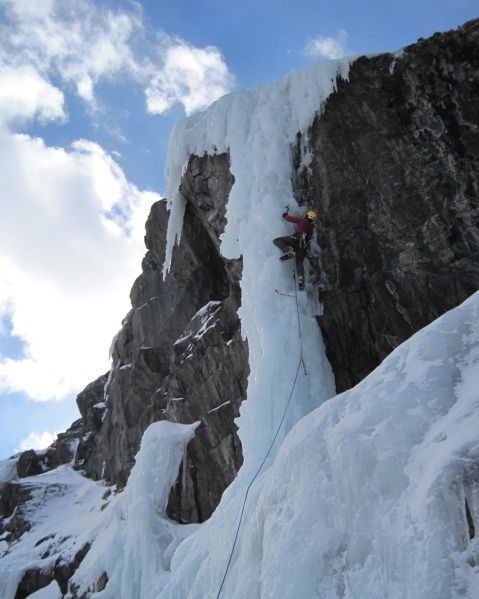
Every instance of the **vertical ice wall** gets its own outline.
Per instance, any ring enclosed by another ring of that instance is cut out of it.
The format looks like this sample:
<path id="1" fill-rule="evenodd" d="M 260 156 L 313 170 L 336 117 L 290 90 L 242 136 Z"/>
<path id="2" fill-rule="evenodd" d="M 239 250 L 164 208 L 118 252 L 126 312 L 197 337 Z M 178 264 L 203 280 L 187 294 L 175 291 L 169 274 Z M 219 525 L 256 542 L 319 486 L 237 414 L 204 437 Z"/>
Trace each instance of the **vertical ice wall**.
<path id="1" fill-rule="evenodd" d="M 165 270 L 169 267 L 172 248 L 181 231 L 184 202 L 178 190 L 183 171 L 191 154 L 230 152 L 231 171 L 235 179 L 227 208 L 227 224 L 221 245 L 222 254 L 229 259 L 243 256 L 242 303 L 240 313 L 243 336 L 248 339 L 251 371 L 248 382 L 247 401 L 243 404 L 238 424 L 244 453 L 246 470 L 263 458 L 279 423 L 291 389 L 299 358 L 299 337 L 294 297 L 276 294 L 275 289 L 294 295 L 293 264 L 278 262 L 278 250 L 272 244 L 272 238 L 292 232 L 292 226 L 282 222 L 281 217 L 285 205 L 292 202 L 291 171 L 291 147 L 299 130 L 304 132 L 334 87 L 338 75 L 347 78 L 350 59 L 322 63 L 292 74 L 277 84 L 232 94 L 221 99 L 204 112 L 193 116 L 178 125 L 171 136 L 167 167 L 168 192 L 171 212 L 168 234 Z M 302 370 L 277 446 L 294 423 L 335 392 L 333 378 L 325 356 L 321 338 L 305 293 L 300 294 L 302 338 L 307 374 Z"/>

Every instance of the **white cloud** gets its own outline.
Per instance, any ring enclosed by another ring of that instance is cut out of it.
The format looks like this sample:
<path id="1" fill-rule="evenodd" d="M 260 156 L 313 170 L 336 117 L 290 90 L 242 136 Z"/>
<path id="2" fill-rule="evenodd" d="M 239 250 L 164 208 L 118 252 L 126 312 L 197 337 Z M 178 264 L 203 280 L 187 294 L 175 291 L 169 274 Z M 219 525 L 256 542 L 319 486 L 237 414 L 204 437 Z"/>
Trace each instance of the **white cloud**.
<path id="1" fill-rule="evenodd" d="M 45 449 L 54 442 L 58 433 L 56 432 L 54 433 L 46 432 L 47 431 L 39 433 L 31 432 L 28 437 L 22 440 L 19 447 L 18 451 L 24 451 L 32 449 L 35 450 L 40 450 Z"/>
<path id="2" fill-rule="evenodd" d="M 343 57 L 345 54 L 348 35 L 345 30 L 341 30 L 337 37 L 325 37 L 319 36 L 309 41 L 306 46 L 304 51 L 306 55 L 314 58 L 337 59 Z"/>
<path id="3" fill-rule="evenodd" d="M 74 85 L 78 93 L 86 102 L 94 103 L 94 87 L 102 77 L 110 79 L 124 72 L 130 76 L 136 74 L 140 67 L 133 55 L 132 45 L 134 37 L 141 34 L 143 27 L 139 12 L 114 12 L 105 8 L 99 8 L 90 0 L 78 0 L 67 2 L 63 0 L 14 0 L 0 0 L 0 5 L 5 11 L 8 21 L 0 29 L 3 58 L 13 67 L 28 65 L 44 76 L 54 76 Z"/>
<path id="4" fill-rule="evenodd" d="M 157 194 L 141 191 L 129 182 L 114 159 L 93 142 L 78 141 L 68 150 L 46 146 L 40 139 L 0 131 L 0 154 L 4 157 L 0 164 L 0 298 L 0 307 L 11 320 L 14 334 L 25 342 L 24 358 L 16 360 L 7 358 L 0 361 L 0 390 L 24 392 L 36 400 L 59 399 L 79 390 L 108 367 L 108 350 L 113 334 L 118 330 L 122 318 L 129 308 L 128 291 L 139 270 L 143 249 L 144 223 L 151 203 L 160 198 Z"/>
<path id="5" fill-rule="evenodd" d="M 162 68 L 154 74 L 146 90 L 147 104 L 148 111 L 154 114 L 161 114 L 166 112 L 178 102 L 182 104 L 187 115 L 197 110 L 205 108 L 221 96 L 231 91 L 233 84 L 233 77 L 229 72 L 223 57 L 216 47 L 196 48 L 179 39 L 165 36 L 159 50 L 159 56 L 163 63 Z"/>
<path id="6" fill-rule="evenodd" d="M 197 48 L 178 38 L 162 33 L 156 38 L 143 23 L 140 5 L 132 2 L 130 12 L 123 10 L 114 11 L 96 4 L 91 0 L 77 0 L 66 2 L 62 0 L 0 0 L 0 7 L 5 13 L 7 22 L 0 26 L 0 65 L 35 70 L 38 78 L 59 80 L 75 89 L 77 94 L 93 109 L 97 108 L 95 89 L 101 80 L 115 81 L 124 77 L 145 88 L 147 108 L 150 113 L 161 114 L 179 102 L 188 114 L 204 107 L 232 89 L 233 78 L 219 50 L 215 47 Z"/>
<path id="7" fill-rule="evenodd" d="M 42 122 L 58 120 L 65 120 L 66 116 L 63 108 L 64 100 L 63 93 L 44 79 L 34 70 L 27 66 L 16 68 L 0 66 L 0 122 L 6 122 L 14 120 L 29 120 L 36 117 Z"/>
<path id="8" fill-rule="evenodd" d="M 157 194 L 140 190 L 129 182 L 113 156 L 91 141 L 79 140 L 67 148 L 48 147 L 42 139 L 14 133 L 17 122 L 35 119 L 41 121 L 66 120 L 64 91 L 71 87 L 95 109 L 97 82 L 125 76 L 147 89 L 148 110 L 160 114 L 179 102 L 187 113 L 202 108 L 230 89 L 233 79 L 217 47 L 196 48 L 180 39 L 163 34 L 153 37 L 144 26 L 138 6 L 130 12 L 109 10 L 90 0 L 0 0 L 0 195 L 0 318 L 7 316 L 12 325 L 11 333 L 25 342 L 22 359 L 0 358 L 0 391 L 21 391 L 36 400 L 59 399 L 77 391 L 109 367 L 108 347 L 129 307 L 128 292 L 139 271 L 143 248 L 144 223 L 152 202 L 160 198 Z"/>

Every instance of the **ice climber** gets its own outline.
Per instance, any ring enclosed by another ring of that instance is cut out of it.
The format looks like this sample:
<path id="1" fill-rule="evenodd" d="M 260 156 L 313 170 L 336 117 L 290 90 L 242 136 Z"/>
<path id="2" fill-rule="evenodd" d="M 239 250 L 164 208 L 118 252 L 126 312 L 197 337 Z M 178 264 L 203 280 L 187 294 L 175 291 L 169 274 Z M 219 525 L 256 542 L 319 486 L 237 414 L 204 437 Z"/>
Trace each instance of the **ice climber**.
<path id="1" fill-rule="evenodd" d="M 279 260 L 283 261 L 295 257 L 296 261 L 296 269 L 299 289 L 304 291 L 304 259 L 306 255 L 309 241 L 311 239 L 317 214 L 314 210 L 309 210 L 304 217 L 297 217 L 289 215 L 288 209 L 282 216 L 286 221 L 296 224 L 294 235 L 279 237 L 272 241 L 283 253 Z"/>

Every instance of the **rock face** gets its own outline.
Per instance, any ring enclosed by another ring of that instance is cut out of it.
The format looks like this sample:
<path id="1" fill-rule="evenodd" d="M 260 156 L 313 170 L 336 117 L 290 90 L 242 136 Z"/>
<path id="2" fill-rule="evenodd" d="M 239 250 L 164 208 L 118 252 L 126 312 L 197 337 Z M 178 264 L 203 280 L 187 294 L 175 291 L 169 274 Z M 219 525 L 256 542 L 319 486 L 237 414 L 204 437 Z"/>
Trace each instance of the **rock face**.
<path id="1" fill-rule="evenodd" d="M 77 405 L 82 417 L 81 421 L 82 425 L 81 438 L 75 457 L 75 467 L 83 471 L 85 475 L 91 478 L 97 479 L 101 476 L 103 464 L 103 459 L 101 454 L 97 449 L 97 440 L 96 435 L 101 431 L 106 406 L 104 401 L 105 389 L 108 379 L 109 373 L 106 373 L 88 385 L 77 397 Z"/>
<path id="2" fill-rule="evenodd" d="M 31 498 L 31 494 L 30 489 L 15 481 L 11 481 L 0 484 L 0 536 L 4 537 L 9 544 L 14 542 L 30 529 L 30 525 L 25 510 L 25 505 Z"/>
<path id="3" fill-rule="evenodd" d="M 90 545 L 86 544 L 80 551 L 78 551 L 71 561 L 64 561 L 62 557 L 58 558 L 52 567 L 43 569 L 37 568 L 30 568 L 25 571 L 18 585 L 17 590 L 15 595 L 15 599 L 25 599 L 33 593 L 47 586 L 55 579 L 63 595 L 67 594 L 69 590 L 68 581 L 78 568 L 80 564 L 90 549 Z M 72 596 L 76 597 L 74 591 Z"/>
<path id="4" fill-rule="evenodd" d="M 180 188 L 186 204 L 181 241 L 174 249 L 170 271 L 163 280 L 163 271 L 168 213 L 164 201 L 154 204 L 146 226 L 145 244 L 148 250 L 142 265 L 143 272 L 134 284 L 131 293 L 132 308 L 112 346 L 113 368 L 108 379 L 104 377 L 93 383 L 78 397 L 79 407 L 86 425 L 84 438 L 79 446 L 77 464 L 89 476 L 122 486 L 126 483 L 143 434 L 150 423 L 163 419 L 186 424 L 201 421 L 195 439 L 190 443 L 176 487 L 172 490 L 168 508 L 169 516 L 181 522 L 198 522 L 208 518 L 216 506 L 226 486 L 233 480 L 242 461 L 242 453 L 234 422 L 246 393 L 247 376 L 249 371 L 247 345 L 241 338 L 239 320 L 241 261 L 224 260 L 219 251 L 219 237 L 224 228 L 226 203 L 234 180 L 229 171 L 229 160 L 227 154 L 208 157 L 191 157 Z"/>
<path id="5" fill-rule="evenodd" d="M 294 154 L 293 181 L 297 200 L 318 210 L 318 241 L 321 251 L 319 265 L 313 263 L 314 277 L 320 280 L 320 298 L 325 308 L 320 323 L 339 392 L 356 384 L 380 363 L 396 346 L 443 313 L 459 304 L 479 287 L 479 21 L 473 21 L 456 31 L 437 35 L 406 48 L 399 57 L 389 54 L 359 59 L 352 65 L 349 81 L 337 80 L 337 93 L 332 94 L 305 137 L 299 135 Z M 313 155 L 308 169 L 300 165 L 305 152 Z"/>
<path id="6" fill-rule="evenodd" d="M 22 478 L 40 474 L 72 461 L 84 430 L 84 421 L 80 419 L 73 423 L 69 429 L 65 432 L 57 435 L 57 439 L 45 450 L 38 451 L 32 450 L 24 451 L 19 455 L 16 466 L 18 476 Z"/>

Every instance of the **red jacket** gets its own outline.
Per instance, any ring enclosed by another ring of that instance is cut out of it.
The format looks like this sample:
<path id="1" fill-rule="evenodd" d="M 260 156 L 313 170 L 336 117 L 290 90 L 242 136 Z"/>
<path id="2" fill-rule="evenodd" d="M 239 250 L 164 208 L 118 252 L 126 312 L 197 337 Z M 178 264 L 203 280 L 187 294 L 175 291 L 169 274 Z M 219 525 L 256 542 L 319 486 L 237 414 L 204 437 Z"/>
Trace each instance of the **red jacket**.
<path id="1" fill-rule="evenodd" d="M 283 218 L 288 221 L 296 224 L 295 231 L 295 235 L 299 235 L 306 234 L 308 239 L 310 239 L 313 233 L 314 225 L 313 221 L 307 218 L 303 218 L 291 216 L 286 212 L 283 214 Z"/>

